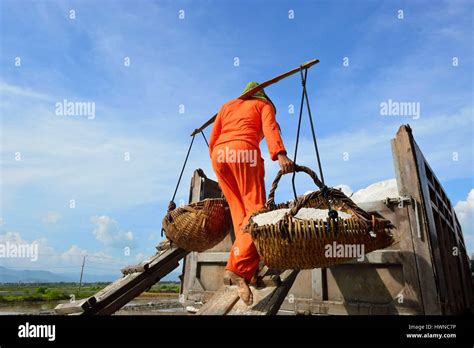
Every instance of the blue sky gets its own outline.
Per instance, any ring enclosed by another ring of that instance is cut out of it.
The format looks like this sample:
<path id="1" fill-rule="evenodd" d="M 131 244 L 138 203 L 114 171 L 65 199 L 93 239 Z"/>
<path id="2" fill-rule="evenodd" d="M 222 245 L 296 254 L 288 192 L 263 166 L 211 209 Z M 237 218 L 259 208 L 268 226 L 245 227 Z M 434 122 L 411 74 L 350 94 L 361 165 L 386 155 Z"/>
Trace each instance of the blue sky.
<path id="1" fill-rule="evenodd" d="M 389 141 L 402 123 L 410 123 L 417 141 L 459 212 L 469 252 L 474 253 L 473 204 L 473 86 L 472 1 L 273 1 L 270 7 L 266 1 L 18 1 L 4 0 L 0 3 L 1 35 L 1 194 L 0 233 L 3 239 L 40 243 L 41 260 L 30 268 L 47 267 L 53 270 L 76 269 L 84 253 L 96 258 L 97 272 L 117 269 L 117 265 L 132 263 L 154 253 L 154 247 L 160 239 L 161 223 L 190 140 L 189 133 L 217 111 L 222 103 L 237 96 L 249 80 L 263 81 L 313 58 L 322 60 L 309 71 L 308 86 L 326 179 L 329 185 L 349 185 L 354 191 L 375 182 L 395 177 Z M 292 152 L 295 139 L 297 115 L 288 113 L 290 103 L 298 107 L 301 85 L 297 75 L 267 89 L 277 107 L 277 115 L 287 147 Z M 176 201 L 186 200 L 192 169 L 200 167 L 213 178 L 205 144 L 198 137 Z M 380 116 L 380 103 L 389 99 L 420 103 L 421 113 L 419 120 L 406 116 Z M 95 102 L 95 118 L 55 115 L 55 104 L 64 100 Z M 316 168 L 309 130 L 304 128 L 299 163 Z M 269 160 L 266 148 L 262 142 L 266 165 L 266 184 L 270 185 L 278 167 Z M 277 195 L 282 200 L 291 196 L 287 179 Z M 312 188 L 308 180 L 302 177 L 298 184 L 301 192 Z M 27 268 L 28 264 L 2 260 L 3 265 Z M 68 208 L 71 198 L 77 203 L 74 209 Z M 130 152 L 130 161 L 124 161 L 124 152 Z M 349 153 L 349 161 L 343 161 L 343 152 Z M 349 58 L 349 66 L 342 65 L 344 57 Z M 124 247 L 130 247 L 130 255 L 124 255 Z M 15 161 L 16 152 L 21 153 L 21 161 Z M 185 113 L 179 113 L 179 105 L 184 105 Z M 458 153 L 458 161 L 453 161 L 453 152 Z M 126 58 L 130 58 L 130 66 L 123 65 Z M 399 10 L 403 10 L 403 19 L 398 19 Z M 453 67 L 453 56 L 460 63 Z M 18 56 L 21 66 L 14 65 Z M 178 18 L 183 9 L 185 18 Z M 240 66 L 234 66 L 236 56 Z"/>

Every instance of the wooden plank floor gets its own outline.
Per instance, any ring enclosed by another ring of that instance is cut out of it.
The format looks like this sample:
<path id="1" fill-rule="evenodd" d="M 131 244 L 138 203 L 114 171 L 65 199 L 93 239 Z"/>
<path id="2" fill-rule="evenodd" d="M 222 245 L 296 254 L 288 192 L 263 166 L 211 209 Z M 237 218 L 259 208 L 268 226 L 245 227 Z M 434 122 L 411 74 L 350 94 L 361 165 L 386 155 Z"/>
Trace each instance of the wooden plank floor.
<path id="1" fill-rule="evenodd" d="M 288 292 L 295 281 L 298 271 L 290 270 L 281 273 L 277 281 L 275 281 L 275 275 L 270 275 L 264 276 L 258 286 L 250 286 L 254 297 L 254 302 L 251 306 L 247 306 L 243 301 L 239 299 L 236 286 L 223 285 L 213 296 L 210 300 L 203 305 L 196 315 L 276 315 Z"/>

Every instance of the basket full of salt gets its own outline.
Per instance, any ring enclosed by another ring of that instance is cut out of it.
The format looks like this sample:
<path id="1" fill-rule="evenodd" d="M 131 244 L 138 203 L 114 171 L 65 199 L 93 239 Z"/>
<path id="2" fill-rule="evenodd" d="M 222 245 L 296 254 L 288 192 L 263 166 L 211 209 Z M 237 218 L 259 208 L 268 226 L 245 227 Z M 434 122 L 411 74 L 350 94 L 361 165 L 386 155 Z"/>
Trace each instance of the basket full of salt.
<path id="1" fill-rule="evenodd" d="M 277 175 L 274 181 L 265 207 L 252 214 L 245 229 L 252 237 L 258 251 L 267 266 L 278 269 L 308 269 L 333 266 L 360 257 L 360 250 L 364 255 L 372 251 L 390 246 L 394 242 L 390 229 L 393 227 L 389 221 L 368 213 L 359 207 L 341 191 L 337 189 L 325 187 L 310 168 L 296 165 L 294 170 L 307 173 L 320 189 L 285 203 L 275 204 L 274 199 L 275 192 L 282 175 L 281 170 Z"/>

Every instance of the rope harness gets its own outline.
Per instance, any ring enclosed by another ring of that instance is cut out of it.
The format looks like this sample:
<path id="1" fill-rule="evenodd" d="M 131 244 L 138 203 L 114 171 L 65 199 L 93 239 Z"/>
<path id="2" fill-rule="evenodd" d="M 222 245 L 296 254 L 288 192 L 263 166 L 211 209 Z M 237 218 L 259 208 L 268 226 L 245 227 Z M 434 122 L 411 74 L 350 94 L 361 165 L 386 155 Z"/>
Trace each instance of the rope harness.
<path id="1" fill-rule="evenodd" d="M 168 213 L 173 210 L 176 209 L 176 204 L 174 201 L 184 172 L 192 147 L 194 143 L 195 135 L 197 134 L 193 134 L 190 144 L 188 148 L 187 152 L 177 183 L 172 197 L 168 205 L 167 212 Z M 209 144 L 205 135 L 202 130 L 200 132 L 208 148 L 209 148 Z M 161 230 L 161 237 L 163 237 L 164 229 L 163 227 Z"/>
<path id="2" fill-rule="evenodd" d="M 328 217 L 335 222 L 338 216 L 338 212 L 331 207 L 331 201 L 329 198 L 329 189 L 325 184 L 322 166 L 315 131 L 306 85 L 307 81 L 307 75 L 308 69 L 300 69 L 300 73 L 302 88 L 302 90 L 297 130 L 295 147 L 293 161 L 296 165 L 299 144 L 301 125 L 302 117 L 304 105 L 306 105 L 309 121 L 311 128 L 312 138 L 319 170 L 321 180 L 315 181 L 317 184 L 320 188 L 322 195 L 325 200 L 328 207 Z M 292 187 L 295 200 L 297 199 L 295 180 L 297 171 L 295 170 L 292 176 Z M 319 181 L 322 185 L 318 185 Z"/>

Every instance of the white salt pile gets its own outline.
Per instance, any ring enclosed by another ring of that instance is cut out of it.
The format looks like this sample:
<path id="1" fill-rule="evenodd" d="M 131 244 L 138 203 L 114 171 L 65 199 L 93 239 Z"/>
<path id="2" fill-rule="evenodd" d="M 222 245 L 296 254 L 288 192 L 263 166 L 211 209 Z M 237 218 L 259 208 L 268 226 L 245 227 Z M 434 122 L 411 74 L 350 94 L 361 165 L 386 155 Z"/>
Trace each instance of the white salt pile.
<path id="1" fill-rule="evenodd" d="M 326 219 L 328 216 L 328 209 L 321 209 L 307 208 L 303 208 L 298 211 L 298 212 L 295 217 L 297 218 L 304 219 Z M 338 211 L 338 217 L 343 218 L 348 218 L 352 217 L 352 215 L 341 211 Z"/>
<path id="2" fill-rule="evenodd" d="M 269 212 L 260 214 L 254 217 L 253 220 L 258 226 L 261 226 L 269 224 L 274 224 L 281 220 L 285 214 L 290 210 L 288 209 L 280 209 Z M 296 218 L 308 220 L 311 219 L 315 220 L 318 219 L 326 219 L 328 216 L 328 209 L 301 208 L 298 212 L 295 217 Z M 350 218 L 352 215 L 339 211 L 338 212 L 338 216 L 342 218 Z"/>
<path id="3" fill-rule="evenodd" d="M 355 203 L 370 202 L 383 200 L 387 198 L 394 198 L 399 197 L 398 189 L 396 179 L 391 179 L 382 181 L 372 184 L 365 188 L 357 191 L 350 197 Z"/>
<path id="4" fill-rule="evenodd" d="M 351 190 L 350 186 L 341 184 L 341 185 L 334 186 L 334 188 L 340 189 L 346 196 L 351 197 L 351 196 L 353 193 L 352 188 Z"/>
<path id="5" fill-rule="evenodd" d="M 381 181 L 370 185 L 353 193 L 347 185 L 339 185 L 338 187 L 349 197 L 356 203 L 370 202 L 383 200 L 387 198 L 397 198 L 399 195 L 396 179 L 388 179 L 390 180 Z M 290 210 L 288 209 L 280 209 L 257 215 L 252 220 L 259 226 L 270 224 L 274 224 L 281 220 L 285 214 Z M 328 216 L 328 209 L 301 208 L 295 217 L 301 219 L 326 219 Z M 338 216 L 342 218 L 350 218 L 352 215 L 339 211 L 338 212 Z M 305 195 L 310 193 L 313 191 L 308 191 Z"/>
<path id="6" fill-rule="evenodd" d="M 279 209 L 264 213 L 263 213 L 253 217 L 253 222 L 260 226 L 268 224 L 273 224 L 277 222 L 282 219 L 285 214 L 290 210 L 288 209 Z"/>
<path id="7" fill-rule="evenodd" d="M 395 198 L 399 197 L 398 189 L 396 179 L 390 179 L 378 182 L 377 182 L 355 192 L 352 191 L 349 186 L 345 185 L 339 185 L 334 187 L 339 189 L 354 202 L 357 203 L 370 202 L 383 200 L 387 198 Z M 308 191 L 303 195 L 306 195 L 315 191 Z"/>

